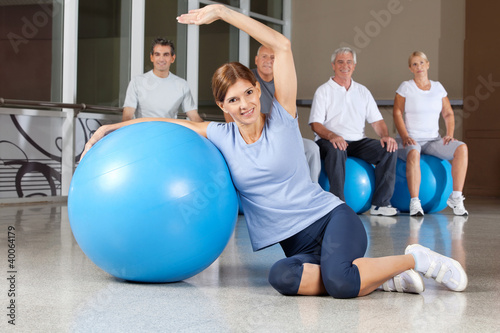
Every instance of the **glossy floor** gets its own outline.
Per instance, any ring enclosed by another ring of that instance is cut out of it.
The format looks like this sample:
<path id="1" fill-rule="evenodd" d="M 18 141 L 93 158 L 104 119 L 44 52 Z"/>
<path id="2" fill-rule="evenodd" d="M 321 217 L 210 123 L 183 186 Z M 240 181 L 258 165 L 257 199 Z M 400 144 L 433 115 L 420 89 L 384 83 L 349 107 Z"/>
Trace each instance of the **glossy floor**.
<path id="1" fill-rule="evenodd" d="M 425 279 L 426 291 L 419 295 L 382 292 L 375 292 L 368 296 L 349 300 L 337 300 L 330 297 L 284 297 L 274 291 L 267 281 L 267 273 L 271 265 L 283 255 L 281 250 L 275 246 L 256 253 L 252 252 L 244 219 L 240 216 L 234 235 L 221 257 L 204 272 L 183 282 L 168 284 L 147 284 L 129 283 L 115 278 L 102 271 L 86 258 L 72 236 L 65 205 L 21 206 L 0 206 L 0 296 L 1 314 L 0 332 L 11 331 L 14 327 L 9 323 L 10 301 L 15 300 L 15 331 L 22 332 L 321 332 L 325 331 L 374 332 L 495 332 L 500 330 L 500 199 L 469 199 L 465 202 L 471 216 L 467 219 L 452 216 L 449 208 L 438 214 L 429 214 L 422 218 L 411 218 L 407 215 L 390 218 L 360 216 L 369 234 L 368 256 L 402 254 L 407 243 L 418 242 L 457 259 L 464 264 L 469 276 L 469 286 L 463 293 L 451 292 L 431 280 Z M 9 273 L 8 226 L 15 227 L 15 274 Z M 14 287 L 15 297 L 9 294 Z"/>

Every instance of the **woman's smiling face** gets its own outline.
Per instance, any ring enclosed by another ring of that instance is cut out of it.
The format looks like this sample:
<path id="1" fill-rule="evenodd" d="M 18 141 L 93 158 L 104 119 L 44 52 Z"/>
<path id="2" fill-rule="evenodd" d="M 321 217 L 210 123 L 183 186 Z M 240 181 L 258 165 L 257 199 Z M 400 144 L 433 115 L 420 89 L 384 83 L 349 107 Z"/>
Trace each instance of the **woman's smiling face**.
<path id="1" fill-rule="evenodd" d="M 239 78 L 227 91 L 224 101 L 218 103 L 219 107 L 225 112 L 229 113 L 235 121 L 246 125 L 254 123 L 260 117 L 260 90 L 258 86 L 254 86 L 251 82 Z"/>

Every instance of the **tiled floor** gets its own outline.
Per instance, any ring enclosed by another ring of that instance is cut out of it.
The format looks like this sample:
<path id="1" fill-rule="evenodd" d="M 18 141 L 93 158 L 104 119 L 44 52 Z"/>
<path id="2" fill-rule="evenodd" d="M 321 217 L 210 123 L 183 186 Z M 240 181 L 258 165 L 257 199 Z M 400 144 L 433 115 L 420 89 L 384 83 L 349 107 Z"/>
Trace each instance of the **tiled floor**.
<path id="1" fill-rule="evenodd" d="M 221 257 L 204 272 L 183 282 L 168 284 L 142 284 L 125 282 L 109 275 L 94 265 L 82 252 L 72 236 L 65 205 L 21 206 L 0 206 L 0 294 L 1 316 L 0 331 L 35 332 L 325 332 L 499 332 L 500 325 L 500 199 L 468 198 L 465 203 L 470 213 L 468 221 L 453 216 L 449 209 L 417 219 L 404 215 L 394 218 L 375 218 L 365 215 L 360 215 L 369 234 L 368 256 L 402 254 L 407 242 L 419 242 L 464 263 L 469 276 L 469 287 L 462 293 L 451 292 L 430 280 L 426 280 L 426 291 L 419 295 L 377 292 L 365 297 L 348 300 L 338 300 L 327 297 L 285 297 L 274 291 L 267 281 L 267 273 L 272 263 L 283 256 L 277 245 L 254 254 L 251 250 L 244 219 L 240 216 L 234 235 Z M 8 226 L 15 227 L 15 273 L 9 273 Z M 15 300 L 15 329 L 9 322 L 10 300 Z M 13 287 L 16 297 L 8 295 Z"/>

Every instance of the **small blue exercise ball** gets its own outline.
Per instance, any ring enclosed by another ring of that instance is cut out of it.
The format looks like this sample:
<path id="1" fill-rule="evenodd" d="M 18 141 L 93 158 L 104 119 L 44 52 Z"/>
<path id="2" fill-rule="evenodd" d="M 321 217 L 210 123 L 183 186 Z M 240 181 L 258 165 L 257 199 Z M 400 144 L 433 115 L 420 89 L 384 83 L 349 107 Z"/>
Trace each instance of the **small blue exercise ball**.
<path id="1" fill-rule="evenodd" d="M 356 213 L 361 214 L 370 209 L 375 185 L 374 167 L 365 161 L 355 157 L 348 157 L 346 161 L 345 170 L 346 170 L 344 188 L 344 195 L 346 204 L 352 208 Z M 325 191 L 329 191 L 330 187 L 329 181 L 324 166 L 324 161 L 322 161 L 322 166 L 319 179 L 319 184 Z"/>
<path id="2" fill-rule="evenodd" d="M 447 204 L 446 202 L 452 191 L 453 182 L 451 174 L 451 166 L 449 162 L 441 159 L 434 156 L 422 154 L 420 158 L 421 182 L 419 190 L 419 197 L 424 213 L 429 213 L 438 212 L 446 208 Z M 402 212 L 409 212 L 410 198 L 406 176 L 406 162 L 398 158 L 396 169 L 396 179 L 394 193 L 391 199 L 391 204 Z"/>
<path id="3" fill-rule="evenodd" d="M 123 127 L 102 138 L 86 155 L 76 169 L 70 187 L 68 199 L 68 213 L 72 231 L 77 242 L 85 254 L 99 267 L 113 276 L 130 281 L 158 283 L 184 280 L 202 271 L 219 257 L 233 233 L 238 213 L 238 199 L 225 160 L 218 150 L 210 141 L 191 130 L 175 124 L 160 122 L 144 122 Z"/>

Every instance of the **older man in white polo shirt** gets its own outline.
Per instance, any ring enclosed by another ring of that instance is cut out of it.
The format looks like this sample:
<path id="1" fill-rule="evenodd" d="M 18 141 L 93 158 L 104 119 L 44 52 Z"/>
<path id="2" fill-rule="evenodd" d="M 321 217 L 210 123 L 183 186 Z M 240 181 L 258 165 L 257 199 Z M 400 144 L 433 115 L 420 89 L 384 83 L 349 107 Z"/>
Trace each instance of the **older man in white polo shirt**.
<path id="1" fill-rule="evenodd" d="M 395 181 L 395 171 L 397 159 L 397 144 L 394 138 L 389 136 L 387 127 L 372 95 L 366 87 L 352 80 L 352 75 L 356 65 L 356 54 L 352 49 L 345 47 L 336 50 L 331 57 L 332 67 L 335 75 L 317 89 L 314 96 L 309 122 L 316 137 L 316 142 L 320 148 L 321 156 L 325 162 L 325 167 L 330 183 L 330 191 L 344 201 L 345 163 L 348 156 L 356 157 L 376 166 L 375 171 L 375 190 L 370 211 L 372 215 L 392 216 L 399 212 L 389 204 L 393 194 Z M 380 140 L 371 139 L 366 137 L 364 131 L 366 121 L 372 125 Z"/>

